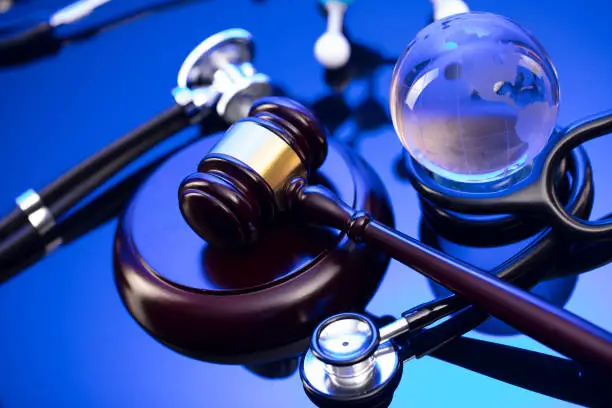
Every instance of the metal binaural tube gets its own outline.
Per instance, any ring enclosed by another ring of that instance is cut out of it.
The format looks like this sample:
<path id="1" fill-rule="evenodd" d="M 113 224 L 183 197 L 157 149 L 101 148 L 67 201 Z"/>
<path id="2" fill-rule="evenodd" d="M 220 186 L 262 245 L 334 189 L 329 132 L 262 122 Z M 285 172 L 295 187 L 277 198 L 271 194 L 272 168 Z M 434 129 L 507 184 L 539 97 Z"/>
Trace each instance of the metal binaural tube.
<path id="1" fill-rule="evenodd" d="M 394 321 L 379 329 L 380 339 L 380 343 L 383 343 L 392 339 L 411 330 L 411 327 L 407 318 L 402 317 Z"/>

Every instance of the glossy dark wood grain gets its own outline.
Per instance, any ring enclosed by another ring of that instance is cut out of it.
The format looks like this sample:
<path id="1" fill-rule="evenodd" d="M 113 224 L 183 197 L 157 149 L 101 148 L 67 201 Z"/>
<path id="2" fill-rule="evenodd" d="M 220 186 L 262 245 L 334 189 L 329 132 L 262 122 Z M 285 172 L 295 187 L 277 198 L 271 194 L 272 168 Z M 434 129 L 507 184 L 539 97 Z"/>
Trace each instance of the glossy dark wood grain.
<path id="1" fill-rule="evenodd" d="M 316 325 L 330 315 L 341 312 L 363 310 L 375 292 L 390 260 L 382 251 L 353 242 L 344 235 L 331 229 L 312 226 L 290 217 L 278 217 L 253 247 L 238 251 L 213 249 L 191 230 L 180 214 L 176 197 L 177 188 L 182 179 L 219 138 L 214 137 L 194 144 L 162 165 L 141 188 L 121 219 L 116 235 L 114 257 L 116 283 L 125 305 L 136 321 L 156 339 L 174 349 L 191 356 L 216 362 L 249 363 L 279 359 L 302 350 Z M 386 192 L 377 175 L 357 157 L 332 141 L 327 159 L 315 177 L 343 199 L 355 206 L 365 208 L 387 223 L 394 224 Z"/>

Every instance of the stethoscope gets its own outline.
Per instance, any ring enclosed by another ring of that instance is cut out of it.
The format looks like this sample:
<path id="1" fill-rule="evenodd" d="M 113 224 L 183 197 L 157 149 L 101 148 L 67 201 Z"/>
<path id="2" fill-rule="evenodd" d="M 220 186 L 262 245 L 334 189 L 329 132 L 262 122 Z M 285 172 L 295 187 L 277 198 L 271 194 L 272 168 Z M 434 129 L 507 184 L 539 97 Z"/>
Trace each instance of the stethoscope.
<path id="1" fill-rule="evenodd" d="M 522 181 L 505 191 L 483 194 L 458 192 L 437 182 L 433 176 L 413 160 L 407 160 L 412 183 L 430 207 L 441 212 L 442 223 L 452 212 L 478 214 L 531 214 L 537 210 L 551 226 L 540 232 L 533 242 L 495 270 L 493 274 L 522 288 L 529 289 L 547 274 L 547 258 L 553 256 L 561 237 L 577 243 L 609 241 L 610 218 L 586 222 L 592 205 L 592 171 L 582 143 L 607 134 L 612 128 L 612 114 L 605 113 L 574 124 L 556 133 L 548 146 L 536 160 L 530 174 Z M 428 354 L 444 344 L 476 327 L 487 318 L 485 313 L 473 307 L 461 310 L 469 305 L 454 294 L 448 298 L 437 300 L 415 307 L 404 313 L 402 317 L 382 327 L 378 327 L 369 317 L 359 314 L 343 314 L 331 317 L 321 323 L 313 334 L 309 349 L 300 362 L 300 374 L 306 393 L 317 406 L 339 406 L 359 404 L 366 406 L 385 406 L 389 404 L 402 372 L 402 362 Z M 567 160 L 563 167 L 572 175 L 572 183 L 565 206 L 557 193 L 559 167 L 561 160 Z M 480 228 L 498 228 L 501 223 L 509 224 L 517 218 L 504 217 L 481 222 Z M 457 312 L 451 319 L 431 329 L 423 329 L 436 321 Z M 612 375 L 612 369 L 608 367 L 597 374 Z M 545 329 L 555 333 L 552 326 Z M 584 333 L 576 332 L 579 338 Z"/>
<path id="2" fill-rule="evenodd" d="M 72 24 L 84 18 L 90 14 L 96 9 L 111 1 L 109 0 L 83 0 L 72 3 L 65 7 L 57 11 L 50 16 L 48 21 L 39 23 L 27 29 L 0 40 L 0 65 L 5 66 L 20 64 L 57 53 L 67 40 L 56 36 L 56 31 L 59 27 Z"/>
<path id="3" fill-rule="evenodd" d="M 166 9 L 195 0 L 165 0 L 151 4 L 147 4 L 131 11 L 113 17 L 107 21 L 90 27 L 78 29 L 68 29 L 67 33 L 65 29 L 82 20 L 99 8 L 110 2 L 110 0 L 78 0 L 51 14 L 46 21 L 30 24 L 26 21 L 12 24 L 1 28 L 4 35 L 0 38 L 0 67 L 8 67 L 23 64 L 56 54 L 66 45 L 75 42 L 88 39 L 110 27 L 154 11 Z M 26 25 L 31 25 L 24 29 Z"/>
<path id="4" fill-rule="evenodd" d="M 214 112 L 227 123 L 235 122 L 247 113 L 254 100 L 271 93 L 268 77 L 256 71 L 251 62 L 254 54 L 252 35 L 243 29 L 229 29 L 213 35 L 202 42 L 187 56 L 179 71 L 177 85 L 173 92 L 175 104 L 155 118 L 122 137 L 99 152 L 88 158 L 39 191 L 29 189 L 16 198 L 16 208 L 0 221 L 0 264 L 3 270 L 38 251 L 48 253 L 63 243 L 60 236 L 50 242 L 46 239 L 57 228 L 61 228 L 61 217 L 119 171 L 162 141 L 191 125 L 205 121 Z"/>

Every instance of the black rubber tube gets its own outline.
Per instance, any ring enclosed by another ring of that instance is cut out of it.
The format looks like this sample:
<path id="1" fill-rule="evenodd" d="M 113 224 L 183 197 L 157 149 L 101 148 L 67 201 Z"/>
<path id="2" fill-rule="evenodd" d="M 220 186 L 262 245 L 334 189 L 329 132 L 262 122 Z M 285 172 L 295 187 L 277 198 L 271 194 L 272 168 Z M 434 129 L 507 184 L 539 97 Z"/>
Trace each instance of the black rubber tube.
<path id="1" fill-rule="evenodd" d="M 49 55 L 57 53 L 62 48 L 62 40 L 54 37 L 54 27 L 45 22 L 34 26 L 21 33 L 0 40 L 0 66 L 10 66 L 24 63 Z"/>
<path id="2" fill-rule="evenodd" d="M 6 239 L 9 235 L 13 233 L 27 222 L 27 218 L 23 212 L 20 208 L 16 207 L 10 213 L 0 220 L 0 241 Z"/>
<path id="3" fill-rule="evenodd" d="M 40 190 L 39 194 L 48 207 L 54 206 L 56 201 L 76 188 L 90 178 L 95 178 L 101 182 L 105 181 L 129 163 L 137 158 L 145 151 L 191 124 L 191 119 L 184 106 L 175 105 L 164 111 L 151 120 L 131 131 L 77 165 Z M 52 212 L 56 217 L 62 213 Z M 104 177 L 96 173 L 104 172 Z"/>
<path id="4" fill-rule="evenodd" d="M 56 217 L 57 226 L 42 238 L 38 233 L 29 223 L 25 222 L 6 238 L 0 241 L 0 282 L 8 279 L 24 268 L 30 265 L 45 255 L 45 246 L 60 236 L 63 243 L 72 241 L 102 223 L 115 216 L 141 181 L 163 161 L 176 152 L 193 142 L 194 138 L 190 138 L 186 142 L 182 143 L 123 179 L 82 208 L 64 218 Z M 49 207 L 52 212 L 60 207 L 68 206 L 72 207 L 79 197 L 98 188 L 102 179 L 109 177 L 112 173 L 122 169 L 121 164 L 126 164 L 135 159 L 135 154 L 138 155 L 149 149 L 151 140 L 147 140 L 136 148 L 125 152 L 106 167 L 99 170 L 95 175 L 79 185 L 69 194 L 56 203 L 56 207 Z M 218 130 L 211 125 L 214 134 Z M 207 114 L 213 111 L 206 111 Z"/>
<path id="5" fill-rule="evenodd" d="M 553 253 L 561 245 L 567 245 L 566 241 L 559 240 L 559 236 L 549 226 L 538 233 L 528 246 L 489 272 L 503 280 L 513 283 L 522 288 L 529 288 L 545 278 L 551 269 L 547 264 Z M 447 297 L 422 304 L 402 313 L 409 321 L 414 330 L 428 326 L 440 319 L 466 308 L 471 303 L 454 294 Z M 575 199 L 570 204 L 573 208 L 572 213 L 576 216 L 587 220 L 591 212 L 594 194 L 592 177 L 585 177 L 583 183 L 576 186 L 579 190 L 575 194 Z M 585 173 L 591 174 L 590 165 L 587 159 Z"/>
<path id="6" fill-rule="evenodd" d="M 42 189 L 39 193 L 44 205 L 48 207 L 55 218 L 59 217 L 101 184 L 108 180 L 115 174 L 157 144 L 190 125 L 192 121 L 188 108 L 174 105 L 153 119 L 130 132 L 77 165 Z M 21 210 L 16 208 L 0 221 L 0 239 L 6 239 L 13 233 L 23 226 L 26 220 Z M 210 114 L 209 109 L 204 114 Z"/>

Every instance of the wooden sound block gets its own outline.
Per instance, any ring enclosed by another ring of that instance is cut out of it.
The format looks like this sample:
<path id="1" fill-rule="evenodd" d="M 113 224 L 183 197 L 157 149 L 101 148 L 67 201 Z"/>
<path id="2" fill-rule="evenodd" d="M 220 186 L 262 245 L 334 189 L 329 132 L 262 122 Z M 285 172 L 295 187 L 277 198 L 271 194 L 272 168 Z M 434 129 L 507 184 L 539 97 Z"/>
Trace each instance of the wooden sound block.
<path id="1" fill-rule="evenodd" d="M 144 329 L 160 342 L 184 354 L 208 361 L 243 364 L 282 359 L 303 351 L 316 325 L 330 315 L 350 311 L 362 311 L 375 293 L 389 263 L 388 256 L 364 245 L 351 242 L 346 236 L 333 230 L 310 226 L 288 213 L 278 219 L 273 226 L 264 231 L 257 245 L 238 251 L 216 251 L 192 231 L 182 217 L 178 203 L 178 188 L 183 178 L 194 171 L 202 157 L 220 139 L 217 135 L 203 139 L 180 152 L 159 167 L 141 187 L 120 220 L 114 247 L 115 280 L 121 296 L 129 312 Z M 311 181 L 324 184 L 350 205 L 367 210 L 380 221 L 393 226 L 393 218 L 387 194 L 378 175 L 355 154 L 346 150 L 338 143 L 331 141 L 326 161 Z"/>

